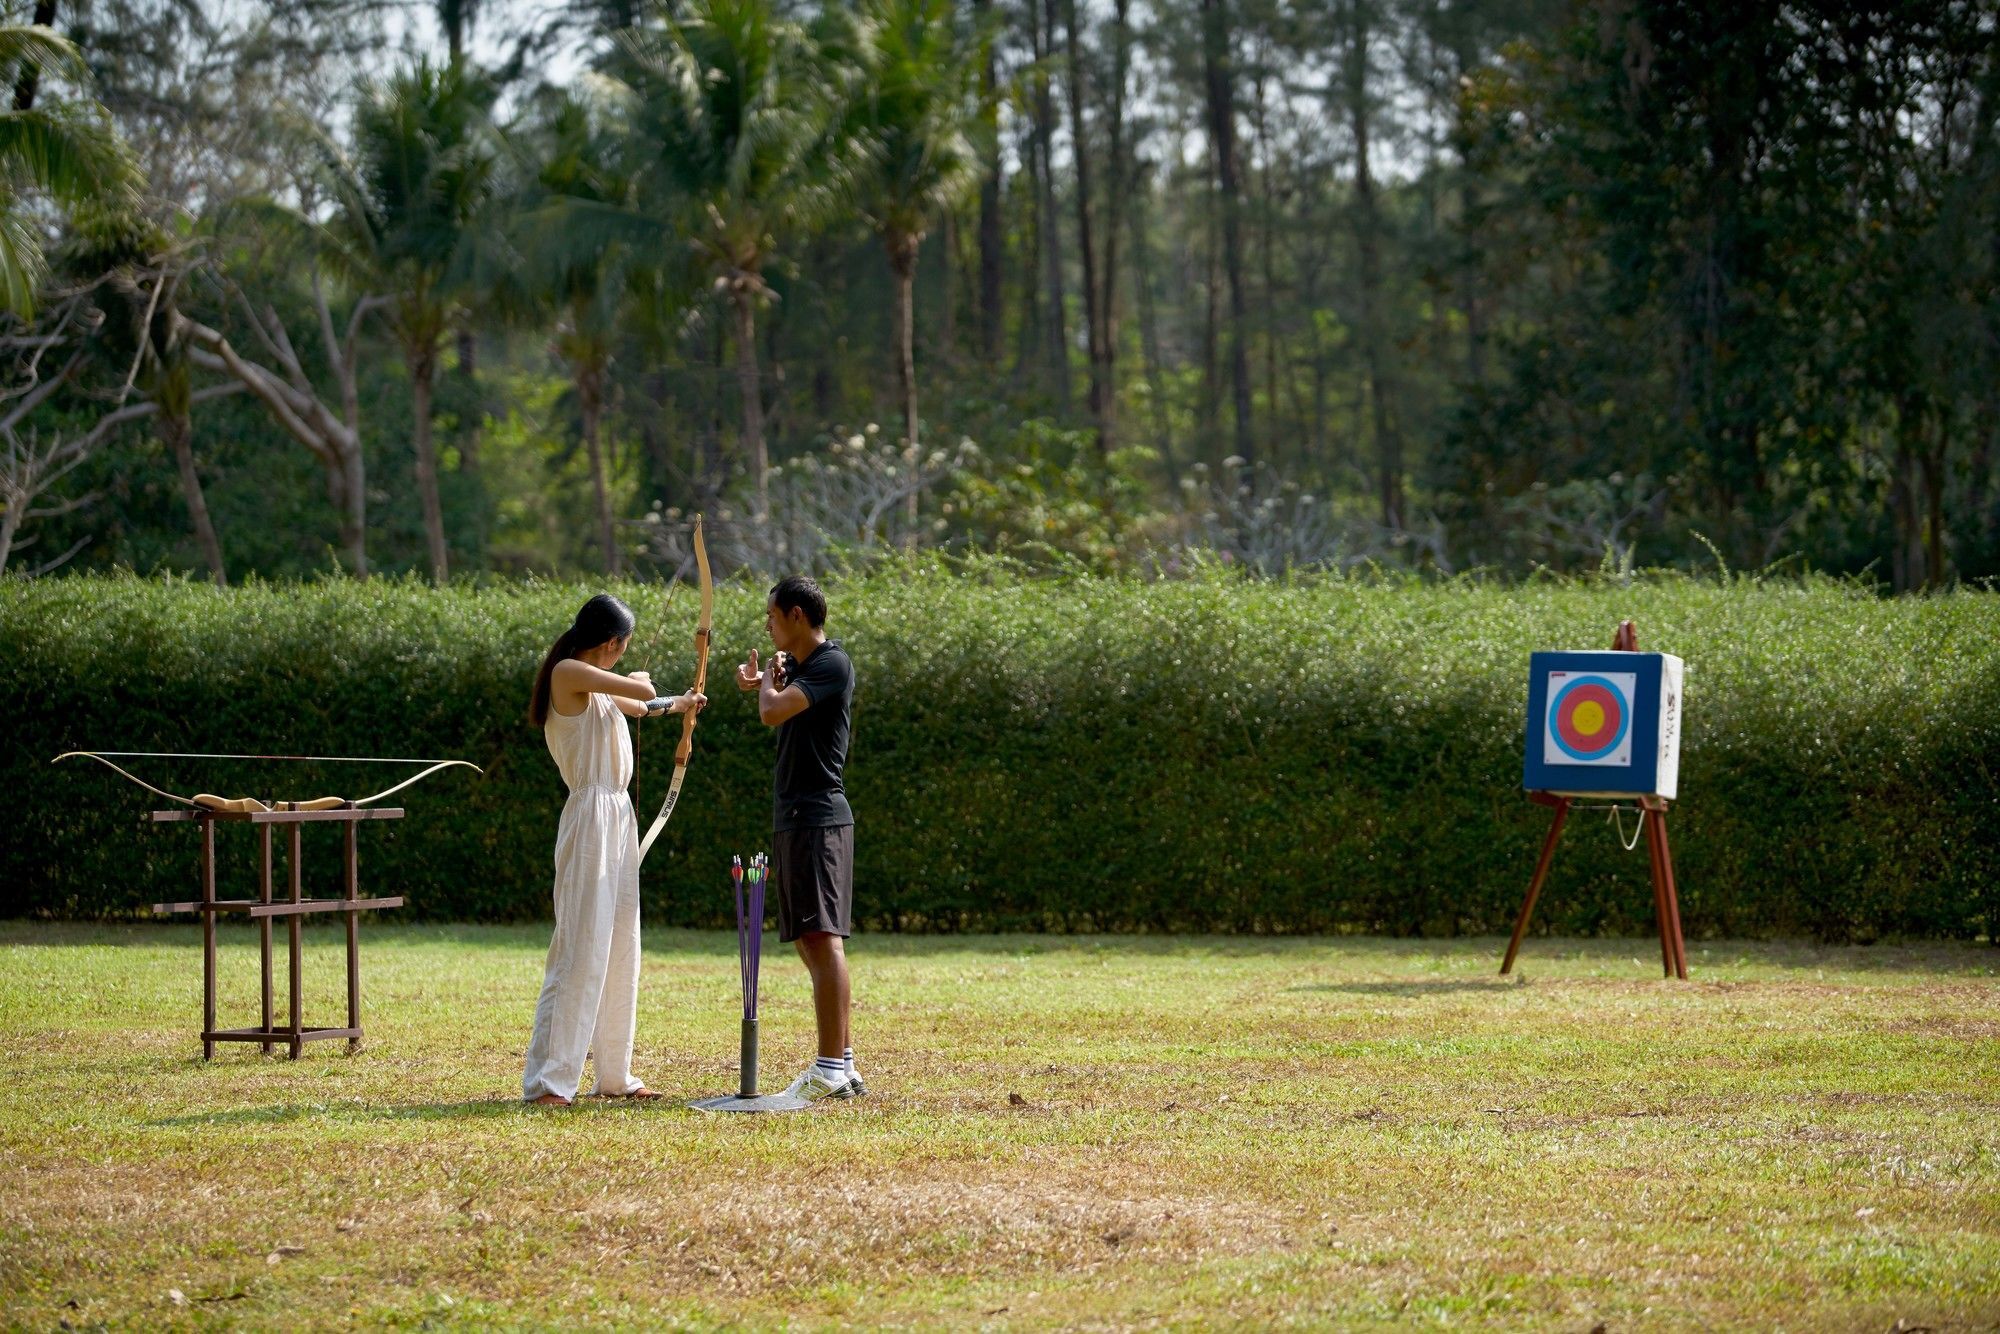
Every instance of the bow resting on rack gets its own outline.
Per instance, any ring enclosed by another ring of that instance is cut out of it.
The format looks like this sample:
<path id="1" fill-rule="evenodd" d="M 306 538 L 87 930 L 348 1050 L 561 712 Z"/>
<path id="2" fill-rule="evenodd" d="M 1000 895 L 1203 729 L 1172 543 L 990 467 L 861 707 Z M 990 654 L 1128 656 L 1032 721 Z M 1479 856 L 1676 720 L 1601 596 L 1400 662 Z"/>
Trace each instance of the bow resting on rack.
<path id="1" fill-rule="evenodd" d="M 255 813 L 275 810 L 312 811 L 365 806 L 395 794 L 444 769 L 463 766 L 483 774 L 481 767 L 463 760 L 435 760 L 386 757 L 343 757 L 156 752 L 110 752 L 70 751 L 54 757 L 53 764 L 72 757 L 91 758 L 144 789 L 166 799 L 191 808 L 232 813 Z M 337 763 L 420 764 L 429 766 L 410 778 L 375 794 L 353 800 L 330 796 L 298 801 L 266 802 L 254 797 L 224 798 L 203 792 L 187 797 L 152 785 L 113 762 L 113 758 L 170 758 Z"/>

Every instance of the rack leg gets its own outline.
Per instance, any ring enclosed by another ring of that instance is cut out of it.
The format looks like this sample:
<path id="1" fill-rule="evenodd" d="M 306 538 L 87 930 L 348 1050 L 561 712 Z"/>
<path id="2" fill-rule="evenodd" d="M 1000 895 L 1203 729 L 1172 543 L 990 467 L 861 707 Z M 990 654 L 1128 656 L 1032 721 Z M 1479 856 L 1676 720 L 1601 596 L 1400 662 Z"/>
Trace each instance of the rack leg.
<path id="1" fill-rule="evenodd" d="M 261 1026 L 267 1033 L 271 1030 L 273 1019 L 272 923 L 269 917 L 259 920 L 261 975 Z M 259 886 L 261 903 L 268 904 L 273 901 L 273 874 L 274 870 L 272 828 L 262 824 L 259 828 L 261 861 Z M 267 1040 L 261 1044 L 262 1054 L 269 1056 L 274 1045 Z"/>
<path id="2" fill-rule="evenodd" d="M 289 1003 L 290 1059 L 298 1061 L 303 1051 L 302 1028 L 302 992 L 301 917 L 295 914 L 288 918 L 289 970 L 290 996 Z M 295 903 L 302 901 L 301 825 L 289 825 L 289 885 L 291 901 Z"/>
<path id="3" fill-rule="evenodd" d="M 348 1039 L 349 1052 L 359 1051 L 360 1046 L 360 979 L 358 963 L 358 911 L 350 910 L 345 915 L 347 982 L 347 1026 L 357 1032 Z M 357 824 L 348 821 L 344 826 L 344 845 L 345 897 L 351 902 L 358 898 L 358 869 Z"/>
<path id="4" fill-rule="evenodd" d="M 1543 845 L 1533 877 L 1513 930 L 1500 973 L 1504 976 L 1510 972 L 1521 944 L 1535 903 L 1548 873 L 1556 845 L 1567 818 L 1570 803 L 1567 798 L 1552 798 L 1542 802 L 1553 806 L 1554 818 Z"/>
<path id="5" fill-rule="evenodd" d="M 215 1043 L 209 1036 L 216 1029 L 216 983 L 217 961 L 215 920 L 216 914 L 212 911 L 203 911 L 203 991 L 203 1060 L 213 1059 Z M 202 897 L 205 905 L 214 903 L 216 896 L 215 847 L 214 820 L 201 819 L 201 859 Z"/>

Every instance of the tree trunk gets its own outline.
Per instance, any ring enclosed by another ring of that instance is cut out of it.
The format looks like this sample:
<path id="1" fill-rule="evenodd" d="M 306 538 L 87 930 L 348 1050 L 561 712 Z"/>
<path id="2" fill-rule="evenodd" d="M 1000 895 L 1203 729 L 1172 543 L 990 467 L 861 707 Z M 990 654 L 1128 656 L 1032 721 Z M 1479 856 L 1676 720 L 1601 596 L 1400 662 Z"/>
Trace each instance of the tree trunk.
<path id="1" fill-rule="evenodd" d="M 1459 242 L 1455 248 L 1461 300 L 1466 318 L 1466 363 L 1469 382 L 1475 389 L 1486 384 L 1488 327 L 1486 304 L 1480 291 L 1484 277 L 1485 252 L 1481 242 L 1487 206 L 1480 188 L 1481 175 L 1467 164 L 1480 131 L 1468 119 L 1469 100 L 1453 97 L 1454 118 L 1451 141 L 1460 165 Z M 1468 42 L 1453 47 L 1454 68 L 1448 85 L 1455 89 L 1478 62 L 1479 54 Z"/>
<path id="2" fill-rule="evenodd" d="M 478 473 L 483 416 L 478 406 L 476 336 L 470 327 L 461 327 L 456 333 L 456 372 L 463 379 L 470 404 L 462 426 L 460 449 L 460 471 L 471 476 Z"/>
<path id="3" fill-rule="evenodd" d="M 1130 64 L 1129 0 L 1115 0 L 1113 14 L 1113 57 L 1112 82 L 1106 105 L 1109 186 L 1104 213 L 1099 345 L 1103 361 L 1101 376 L 1104 387 L 1102 419 L 1103 449 L 1114 448 L 1117 438 L 1118 388 L 1116 365 L 1120 308 L 1118 270 L 1118 250 L 1132 173 L 1125 137 L 1124 115 Z"/>
<path id="4" fill-rule="evenodd" d="M 601 425 L 603 390 L 603 366 L 601 360 L 588 357 L 577 360 L 573 373 L 577 391 L 582 430 L 591 473 L 600 547 L 605 570 L 614 579 L 622 573 L 622 564 L 616 539 L 601 437 Z"/>
<path id="5" fill-rule="evenodd" d="M 808 389 L 814 426 L 822 430 L 829 429 L 835 408 L 834 355 L 832 349 L 820 349 L 820 353 L 809 357 L 810 372 Z M 839 268 L 833 247 L 825 235 L 815 235 L 807 243 L 805 272 L 834 276 Z M 829 277 L 820 299 L 824 310 L 836 309 L 846 300 L 845 283 Z M 806 312 L 802 309 L 797 313 L 803 321 L 806 317 Z"/>
<path id="6" fill-rule="evenodd" d="M 728 370 L 728 330 L 719 319 L 713 322 L 713 388 L 705 393 L 707 408 L 707 429 L 690 440 L 690 469 L 698 495 L 720 494 L 727 486 L 731 458 L 724 439 L 725 423 L 721 388 Z M 747 458 L 741 461 L 747 469 Z"/>
<path id="7" fill-rule="evenodd" d="M 1312 390 L 1312 430 L 1313 460 L 1316 465 L 1325 466 L 1330 451 L 1327 423 L 1327 367 L 1322 335 L 1317 318 L 1311 318 Z M 1308 311 L 1317 310 L 1317 306 L 1310 306 Z"/>
<path id="8" fill-rule="evenodd" d="M 27 111 L 32 109 L 38 93 L 40 67 L 31 62 L 26 62 L 18 73 L 14 105 L 15 111 Z M 45 27 L 53 27 L 57 12 L 57 0 L 37 0 L 31 20 L 32 24 Z"/>
<path id="9" fill-rule="evenodd" d="M 1939 429 L 1928 433 L 1932 438 L 1920 456 L 1921 474 L 1927 512 L 1924 535 L 1926 574 L 1926 587 L 1933 589 L 1943 588 L 1945 581 L 1945 516 L 1944 512 L 1945 434 L 1940 423 Z"/>
<path id="10" fill-rule="evenodd" d="M 346 344 L 336 340 L 322 283 L 315 270 L 312 287 L 328 363 L 333 370 L 341 395 L 340 429 L 327 431 L 337 466 L 328 480 L 330 493 L 338 491 L 335 501 L 343 545 L 348 553 L 350 567 L 356 578 L 364 581 L 371 575 L 366 549 L 366 463 L 361 441 L 357 358 L 354 349 L 354 337 L 358 332 L 358 323 L 352 324 Z"/>
<path id="11" fill-rule="evenodd" d="M 782 438 L 787 430 L 789 399 L 786 393 L 786 374 L 783 353 L 783 339 L 786 311 L 782 304 L 774 304 L 761 327 L 763 346 L 759 376 L 760 387 L 768 383 L 771 390 L 771 401 L 767 404 L 760 403 L 764 411 L 762 428 L 766 434 L 775 434 Z"/>
<path id="12" fill-rule="evenodd" d="M 365 463 L 358 448 L 343 452 L 325 469 L 328 500 L 336 512 L 340 545 L 346 556 L 351 573 L 359 580 L 368 580 L 370 573 L 366 544 L 366 476 Z"/>
<path id="13" fill-rule="evenodd" d="M 1212 193 L 1207 196 L 1203 230 L 1204 308 L 1201 330 L 1203 369 L 1203 390 L 1199 411 L 1198 450 L 1205 451 L 1211 460 L 1220 455 L 1219 425 L 1221 384 L 1220 355 L 1220 291 L 1222 283 L 1220 263 L 1220 197 Z"/>
<path id="14" fill-rule="evenodd" d="M 917 385 L 914 364 L 914 283 L 921 236 L 892 231 L 884 238 L 895 286 L 894 334 L 898 392 L 904 420 L 904 456 L 914 478 L 921 463 Z M 919 493 L 913 489 L 903 502 L 910 536 L 914 540 L 919 508 Z"/>
<path id="15" fill-rule="evenodd" d="M 433 390 L 437 353 L 435 341 L 427 341 L 411 347 L 408 358 L 413 392 L 416 474 L 425 527 L 431 575 L 435 584 L 442 586 L 448 581 L 448 561 L 431 418 Z"/>
<path id="16" fill-rule="evenodd" d="M 1258 155 L 1261 159 L 1258 174 L 1258 200 L 1261 272 L 1260 302 L 1266 393 L 1265 449 L 1274 466 L 1284 465 L 1278 454 L 1280 444 L 1288 435 L 1279 419 L 1278 362 L 1279 343 L 1275 305 L 1276 288 L 1275 267 L 1275 207 L 1273 197 L 1273 159 L 1269 135 L 1265 63 L 1261 58 L 1255 79 L 1253 108 Z"/>
<path id="17" fill-rule="evenodd" d="M 227 587 L 226 572 L 217 534 L 213 525 L 197 471 L 192 449 L 192 420 L 185 411 L 168 411 L 163 408 L 158 417 L 158 430 L 175 461 L 193 531 L 212 579 L 218 586 Z"/>
<path id="18" fill-rule="evenodd" d="M 1359 267 L 1361 332 L 1367 369 L 1378 465 L 1378 492 L 1382 526 L 1396 532 L 1405 527 L 1402 441 L 1394 412 L 1389 357 L 1383 326 L 1377 209 L 1370 157 L 1370 114 L 1368 96 L 1370 35 L 1363 0 L 1351 0 L 1352 29 L 1346 81 L 1348 108 L 1355 148 L 1354 215 Z"/>
<path id="19" fill-rule="evenodd" d="M 1203 52 L 1208 128 L 1220 197 L 1224 267 L 1228 275 L 1230 303 L 1230 368 L 1234 413 L 1234 452 L 1247 465 L 1253 462 L 1251 401 L 1246 343 L 1247 314 L 1244 289 L 1240 211 L 1241 190 L 1234 121 L 1233 59 L 1230 52 L 1226 0 L 1200 0 L 1203 17 Z"/>
<path id="20" fill-rule="evenodd" d="M 980 84 L 981 121 L 985 136 L 983 147 L 992 155 L 980 189 L 978 231 L 979 263 L 978 291 L 979 345 L 982 360 L 990 367 L 998 362 L 1002 325 L 1004 237 L 1001 209 L 1001 166 L 998 148 L 998 104 L 996 62 L 992 42 L 984 50 Z M 992 0 L 975 0 L 974 11 L 983 23 Z"/>
<path id="21" fill-rule="evenodd" d="M 942 221 L 941 269 L 942 279 L 939 295 L 941 324 L 940 334 L 935 345 L 938 359 L 947 366 L 955 363 L 957 336 L 957 280 L 961 270 L 959 259 L 960 241 L 955 210 L 946 209 Z"/>
<path id="22" fill-rule="evenodd" d="M 1975 442 L 1968 469 L 1969 488 L 1967 509 L 1972 518 L 1978 549 L 1990 563 L 1996 553 L 1996 537 L 2000 537 L 2000 454 L 1996 454 L 1995 446 L 2000 436 L 2000 399 L 1989 389 L 1983 397 L 1974 422 Z"/>
<path id="23" fill-rule="evenodd" d="M 1026 376 L 1043 361 L 1041 343 L 1046 329 L 1040 302 L 1043 272 L 1039 133 L 1032 120 L 1024 118 L 1021 142 L 1021 157 L 1026 166 L 1025 177 L 1029 196 L 1024 224 L 1027 235 L 1025 264 L 1021 266 L 1022 315 L 1019 327 L 1016 366 L 1016 379 Z"/>
<path id="24" fill-rule="evenodd" d="M 1898 419 L 1895 430 L 1895 450 L 1891 478 L 1890 504 L 1892 523 L 1891 579 L 1894 592 L 1907 592 L 1915 588 L 1920 579 L 1922 556 L 1916 497 L 1914 436 L 1917 413 L 1913 404 L 1906 398 L 1898 402 Z"/>
<path id="25" fill-rule="evenodd" d="M 1327 370 L 1323 331 L 1317 314 L 1322 308 L 1322 278 L 1326 270 L 1326 257 L 1319 249 L 1308 247 L 1298 254 L 1300 293 L 1307 344 L 1310 391 L 1308 401 L 1297 407 L 1308 445 L 1301 453 L 1310 468 L 1324 470 L 1328 460 L 1327 421 Z M 1301 213 L 1310 234 L 1311 204 L 1302 202 Z M 1292 377 L 1296 379 L 1296 365 Z"/>
<path id="26" fill-rule="evenodd" d="M 1088 366 L 1088 406 L 1096 432 L 1100 458 L 1109 453 L 1108 388 L 1104 380 L 1102 297 L 1096 259 L 1097 240 L 1093 228 L 1091 158 L 1084 115 L 1085 82 L 1078 30 L 1075 0 L 1064 0 L 1065 83 L 1072 141 L 1075 196 L 1083 290 Z"/>
<path id="27" fill-rule="evenodd" d="M 1073 398 L 1066 324 L 1066 304 L 1052 155 L 1052 141 L 1056 120 L 1047 65 L 1053 53 L 1057 0 L 1044 0 L 1039 23 L 1034 16 L 1034 4 L 1030 0 L 1031 36 L 1037 59 L 1034 105 L 1040 175 L 1040 221 L 1038 227 L 1046 270 L 1051 363 L 1060 407 L 1067 412 Z"/>
<path id="28" fill-rule="evenodd" d="M 448 59 L 451 66 L 458 67 L 463 59 L 464 30 L 467 25 L 467 10 L 470 0 L 440 0 L 440 15 L 446 38 Z"/>
<path id="29" fill-rule="evenodd" d="M 730 287 L 736 323 L 737 373 L 741 410 L 741 450 L 751 470 L 755 488 L 755 516 L 760 523 L 769 517 L 769 468 L 762 413 L 760 376 L 755 338 L 754 279 L 740 276 Z"/>
<path id="30" fill-rule="evenodd" d="M 1151 244 L 1148 234 L 1150 187 L 1142 186 L 1128 215 L 1133 253 L 1133 280 L 1136 291 L 1142 357 L 1153 427 L 1169 482 L 1178 486 L 1180 471 L 1175 455 L 1168 409 L 1153 285 Z"/>

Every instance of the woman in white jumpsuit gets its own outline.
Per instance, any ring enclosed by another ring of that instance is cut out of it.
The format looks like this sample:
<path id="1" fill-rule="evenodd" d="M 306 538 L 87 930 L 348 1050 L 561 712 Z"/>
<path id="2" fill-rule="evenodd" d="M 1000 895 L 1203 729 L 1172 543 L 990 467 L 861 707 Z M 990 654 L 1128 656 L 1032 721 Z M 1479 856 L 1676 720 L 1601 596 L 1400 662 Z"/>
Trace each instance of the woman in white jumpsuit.
<path id="1" fill-rule="evenodd" d="M 554 932 L 525 1062 L 522 1097 L 534 1103 L 568 1106 L 577 1095 L 587 1054 L 594 1054 L 597 1096 L 646 1098 L 658 1096 L 631 1074 L 639 961 L 638 845 L 636 819 L 628 793 L 634 761 L 625 717 L 645 715 L 656 695 L 647 672 L 612 673 L 627 646 L 635 622 L 629 609 L 617 598 L 601 594 L 589 600 L 546 656 L 537 677 L 529 718 L 544 729 L 547 746 L 569 790 L 558 830 L 554 860 Z M 659 702 L 675 713 L 702 707 L 705 697 L 691 693 Z"/>

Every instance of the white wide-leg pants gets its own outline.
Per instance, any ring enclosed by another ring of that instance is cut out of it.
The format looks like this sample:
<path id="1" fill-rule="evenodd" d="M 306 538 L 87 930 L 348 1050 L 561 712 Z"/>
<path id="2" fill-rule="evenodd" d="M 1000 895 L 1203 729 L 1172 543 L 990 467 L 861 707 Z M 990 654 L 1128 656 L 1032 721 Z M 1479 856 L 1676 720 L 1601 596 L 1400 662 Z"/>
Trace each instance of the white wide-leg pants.
<path id="1" fill-rule="evenodd" d="M 556 846 L 554 899 L 555 927 L 523 1072 L 523 1099 L 532 1100 L 546 1093 L 575 1098 L 587 1054 L 595 1056 L 596 1093 L 616 1096 L 630 1093 L 642 1083 L 631 1074 L 639 964 L 639 895 L 636 821 L 626 793 L 587 787 L 572 793 L 564 808 Z"/>

